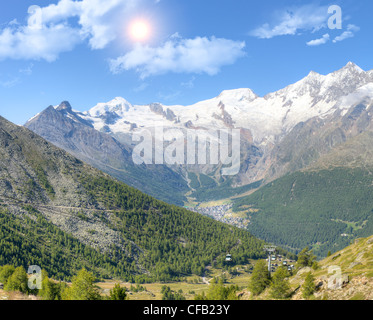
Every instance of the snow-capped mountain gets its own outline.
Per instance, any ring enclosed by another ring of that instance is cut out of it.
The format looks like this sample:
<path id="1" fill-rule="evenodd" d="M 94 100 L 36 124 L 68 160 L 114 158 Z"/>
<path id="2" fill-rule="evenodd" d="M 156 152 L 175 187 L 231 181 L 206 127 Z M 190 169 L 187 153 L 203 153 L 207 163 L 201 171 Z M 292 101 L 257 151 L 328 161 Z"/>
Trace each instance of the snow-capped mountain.
<path id="1" fill-rule="evenodd" d="M 126 134 L 140 128 L 147 128 L 161 126 L 166 128 L 173 127 L 181 127 L 214 129 L 219 128 L 242 128 L 250 131 L 255 144 L 260 145 L 268 143 L 276 143 L 299 123 L 304 122 L 314 117 L 325 117 L 333 113 L 339 108 L 345 108 L 352 104 L 354 99 L 360 99 L 363 93 L 371 94 L 369 87 L 361 88 L 373 82 L 373 71 L 366 72 L 354 64 L 349 62 L 344 68 L 327 75 L 322 75 L 312 71 L 308 76 L 298 82 L 278 91 L 262 97 L 257 96 L 251 89 L 241 89 L 224 91 L 217 97 L 188 106 L 175 105 L 171 106 L 165 106 L 157 103 L 149 105 L 133 105 L 122 98 L 117 98 L 107 103 L 100 103 L 80 116 L 86 120 L 92 122 L 95 129 L 114 134 Z"/>
<path id="2" fill-rule="evenodd" d="M 169 186 L 171 190 L 179 190 L 181 194 L 186 195 L 185 184 L 190 180 L 189 172 L 198 172 L 212 176 L 218 188 L 222 183 L 228 182 L 230 187 L 241 186 L 260 181 L 268 181 L 294 171 L 307 167 L 339 145 L 365 131 L 373 131 L 373 70 L 365 71 L 350 62 L 344 68 L 327 75 L 322 75 L 312 71 L 303 79 L 276 92 L 270 93 L 263 97 L 257 95 L 250 89 L 225 90 L 217 97 L 188 106 L 177 105 L 167 106 L 157 103 L 146 105 L 134 105 L 119 96 L 108 103 L 99 103 L 88 111 L 80 112 L 73 109 L 67 101 L 56 107 L 50 107 L 29 120 L 26 126 L 47 139 L 93 165 L 121 179 L 125 182 L 157 197 L 159 186 L 167 183 L 171 176 L 173 182 Z M 132 134 L 146 128 L 151 129 L 161 126 L 166 129 L 224 129 L 228 128 L 241 129 L 241 169 L 239 174 L 231 179 L 221 177 L 219 166 L 180 167 L 160 168 L 131 166 Z M 143 176 L 143 181 L 149 181 L 147 169 L 151 171 L 152 183 L 136 184 L 136 177 Z M 152 186 L 152 191 L 140 188 Z"/>

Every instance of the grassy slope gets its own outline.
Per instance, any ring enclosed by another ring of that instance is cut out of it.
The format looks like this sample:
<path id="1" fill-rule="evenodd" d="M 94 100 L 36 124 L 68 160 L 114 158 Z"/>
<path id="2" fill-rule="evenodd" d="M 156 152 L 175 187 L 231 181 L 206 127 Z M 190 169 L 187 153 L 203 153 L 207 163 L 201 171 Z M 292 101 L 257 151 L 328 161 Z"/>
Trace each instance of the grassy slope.
<path id="1" fill-rule="evenodd" d="M 323 283 L 322 287 L 315 295 L 315 299 L 346 300 L 373 300 L 373 237 L 357 239 L 353 244 L 323 260 L 319 262 L 320 267 L 317 271 L 312 271 L 317 283 Z M 328 289 L 328 282 L 330 277 L 329 268 L 334 266 L 341 267 L 342 279 L 346 282 L 341 289 L 335 290 Z M 303 283 L 305 272 L 303 272 L 303 276 L 294 276 L 291 282 L 293 288 Z M 300 299 L 300 293 L 293 298 Z"/>
<path id="2" fill-rule="evenodd" d="M 290 299 L 295 300 L 303 300 L 302 293 L 302 286 L 308 273 L 312 272 L 315 280 L 315 284 L 320 286 L 310 299 L 315 300 L 373 300 L 373 236 L 370 237 L 358 239 L 351 245 L 325 259 L 319 261 L 319 268 L 316 270 L 309 268 L 300 269 L 295 275 L 289 277 L 291 295 Z M 342 287 L 329 287 L 329 282 L 333 285 L 333 273 L 330 272 L 329 268 L 335 269 L 338 266 L 341 270 Z M 270 300 L 270 289 L 268 289 L 258 297 L 252 297 L 251 293 L 246 289 L 244 291 L 243 300 L 249 300 L 253 299 L 260 300 Z"/>

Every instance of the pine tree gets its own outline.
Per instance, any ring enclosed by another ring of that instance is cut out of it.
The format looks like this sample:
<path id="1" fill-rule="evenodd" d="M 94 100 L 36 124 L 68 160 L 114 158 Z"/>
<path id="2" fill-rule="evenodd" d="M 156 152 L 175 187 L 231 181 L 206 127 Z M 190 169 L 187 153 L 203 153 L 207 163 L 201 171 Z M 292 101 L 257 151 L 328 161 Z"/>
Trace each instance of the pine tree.
<path id="1" fill-rule="evenodd" d="M 232 300 L 236 300 L 238 299 L 236 294 L 238 290 L 238 286 L 230 285 L 232 286 L 226 287 L 224 285 L 224 281 L 221 277 L 218 281 L 215 278 L 210 281 L 210 285 L 206 295 L 204 291 L 201 295 L 196 295 L 193 300 L 210 300 L 219 301 Z"/>
<path id="2" fill-rule="evenodd" d="M 101 298 L 98 287 L 94 284 L 95 278 L 93 274 L 85 269 L 82 269 L 78 274 L 78 275 L 73 278 L 72 285 L 71 287 L 64 290 L 63 295 L 63 299 L 68 300 L 100 300 Z"/>
<path id="3" fill-rule="evenodd" d="M 29 292 L 28 285 L 28 279 L 27 274 L 24 268 L 22 267 L 17 267 L 14 272 L 9 278 L 4 288 L 7 291 L 17 291 L 26 294 Z"/>
<path id="4" fill-rule="evenodd" d="M 249 285 L 249 289 L 252 293 L 255 296 L 259 295 L 267 288 L 270 283 L 270 279 L 267 267 L 265 261 L 262 260 L 257 262 L 254 268 L 250 281 Z"/>
<path id="5" fill-rule="evenodd" d="M 53 282 L 48 278 L 48 273 L 44 270 L 42 270 L 42 288 L 39 292 L 38 295 L 44 300 L 61 300 L 61 285 L 57 283 Z"/>
<path id="6" fill-rule="evenodd" d="M 310 273 L 308 273 L 305 279 L 305 281 L 302 287 L 303 291 L 303 293 L 302 294 L 305 299 L 309 299 L 314 293 L 316 290 L 315 279 L 311 271 Z"/>
<path id="7" fill-rule="evenodd" d="M 283 267 L 281 267 L 277 269 L 272 278 L 271 289 L 271 296 L 275 299 L 284 299 L 288 298 L 290 290 L 290 286 L 288 280 L 286 279 L 288 275 L 287 270 Z"/>
<path id="8" fill-rule="evenodd" d="M 314 256 L 312 250 L 308 250 L 310 249 L 307 247 L 301 251 L 298 256 L 298 260 L 297 263 L 300 268 L 309 267 L 311 267 L 316 260 L 316 256 Z"/>
<path id="9" fill-rule="evenodd" d="M 115 284 L 114 288 L 111 290 L 110 291 L 109 299 L 112 300 L 119 300 L 121 301 L 126 300 L 127 296 L 126 292 L 126 288 L 125 287 L 121 288 L 120 285 L 121 284 Z"/>
<path id="10" fill-rule="evenodd" d="M 182 291 L 176 292 L 172 291 L 170 287 L 168 286 L 163 286 L 161 290 L 162 296 L 162 300 L 186 300 L 184 296 L 183 295 Z"/>
<path id="11" fill-rule="evenodd" d="M 6 265 L 0 268 L 0 282 L 6 285 L 8 280 L 14 272 L 15 270 L 14 266 L 8 265 Z"/>

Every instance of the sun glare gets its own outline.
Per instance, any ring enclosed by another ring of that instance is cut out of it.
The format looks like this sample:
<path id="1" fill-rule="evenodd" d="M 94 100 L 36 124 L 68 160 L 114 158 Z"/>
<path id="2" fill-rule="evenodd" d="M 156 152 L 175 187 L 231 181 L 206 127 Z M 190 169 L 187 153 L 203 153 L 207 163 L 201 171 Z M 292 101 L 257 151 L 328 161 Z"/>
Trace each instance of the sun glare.
<path id="1" fill-rule="evenodd" d="M 146 21 L 142 20 L 137 20 L 133 22 L 132 22 L 130 26 L 130 34 L 133 40 L 138 41 L 144 41 L 148 39 L 150 35 L 150 27 L 148 23 Z"/>

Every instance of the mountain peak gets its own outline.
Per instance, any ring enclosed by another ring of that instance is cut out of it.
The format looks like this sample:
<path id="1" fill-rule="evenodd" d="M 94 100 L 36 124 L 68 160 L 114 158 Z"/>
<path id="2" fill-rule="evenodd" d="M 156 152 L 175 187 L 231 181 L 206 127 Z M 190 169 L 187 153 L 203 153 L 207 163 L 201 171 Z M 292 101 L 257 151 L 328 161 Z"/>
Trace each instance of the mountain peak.
<path id="1" fill-rule="evenodd" d="M 122 97 L 116 97 L 107 104 L 130 104 L 127 100 Z"/>
<path id="2" fill-rule="evenodd" d="M 308 83 L 308 82 L 321 81 L 326 76 L 319 74 L 321 73 L 314 72 L 316 71 L 311 71 L 307 76 L 298 82 L 298 83 L 303 84 L 304 82 Z"/>
<path id="3" fill-rule="evenodd" d="M 61 111 L 65 110 L 69 112 L 72 112 L 72 108 L 69 102 L 67 101 L 63 101 L 56 109 L 57 111 Z"/>
<path id="4" fill-rule="evenodd" d="M 311 77 L 320 76 L 322 75 L 312 70 L 308 75 L 307 77 Z"/>
<path id="5" fill-rule="evenodd" d="M 88 114 L 92 116 L 101 116 L 107 113 L 116 113 L 120 115 L 129 110 L 132 106 L 132 104 L 130 103 L 125 99 L 121 97 L 117 97 L 112 100 L 106 103 L 99 103 L 94 107 L 88 111 Z"/>
<path id="6" fill-rule="evenodd" d="M 366 72 L 354 63 L 350 61 L 350 62 L 347 63 L 345 67 L 342 68 L 342 70 L 348 70 L 360 72 Z"/>
<path id="7" fill-rule="evenodd" d="M 240 88 L 242 89 L 226 90 L 222 91 L 218 98 L 225 98 L 232 99 L 240 101 L 244 100 L 251 101 L 255 100 L 258 97 L 251 89 L 247 88 Z"/>

